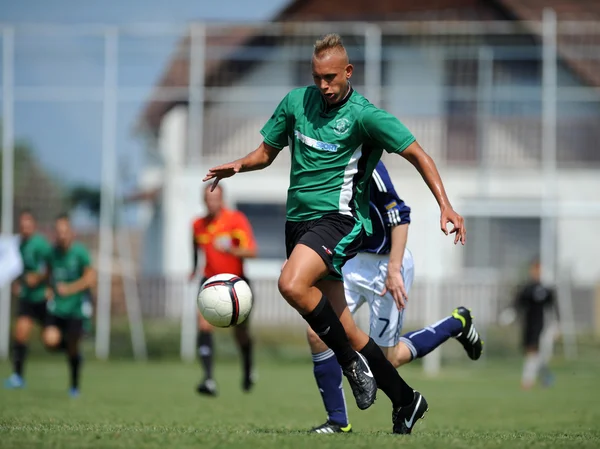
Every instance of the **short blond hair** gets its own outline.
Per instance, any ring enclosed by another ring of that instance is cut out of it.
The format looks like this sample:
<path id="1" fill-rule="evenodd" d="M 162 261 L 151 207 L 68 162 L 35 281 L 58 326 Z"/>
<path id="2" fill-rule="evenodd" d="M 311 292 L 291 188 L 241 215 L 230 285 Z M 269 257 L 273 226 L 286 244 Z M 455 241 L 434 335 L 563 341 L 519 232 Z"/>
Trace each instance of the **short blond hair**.
<path id="1" fill-rule="evenodd" d="M 331 33 L 324 36 L 316 41 L 314 47 L 313 55 L 319 55 L 326 51 L 333 50 L 337 50 L 345 53 L 345 48 L 343 44 L 342 39 L 340 35 L 336 33 Z"/>

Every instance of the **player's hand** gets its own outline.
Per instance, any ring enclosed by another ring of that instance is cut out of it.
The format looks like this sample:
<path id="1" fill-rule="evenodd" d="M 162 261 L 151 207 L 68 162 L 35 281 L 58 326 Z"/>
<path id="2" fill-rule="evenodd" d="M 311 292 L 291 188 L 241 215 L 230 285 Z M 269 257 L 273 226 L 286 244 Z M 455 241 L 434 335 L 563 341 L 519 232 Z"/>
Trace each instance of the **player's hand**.
<path id="1" fill-rule="evenodd" d="M 464 218 L 460 215 L 452 208 L 448 207 L 441 211 L 440 226 L 445 235 L 451 234 L 455 234 L 454 244 L 456 244 L 460 241 L 463 246 L 466 242 L 466 228 L 464 222 Z M 452 223 L 453 227 L 449 232 L 447 226 L 448 223 Z"/>
<path id="2" fill-rule="evenodd" d="M 379 295 L 384 296 L 387 292 L 391 293 L 398 308 L 398 310 L 403 310 L 406 306 L 406 302 L 408 301 L 408 297 L 400 270 L 389 270 L 388 268 L 388 273 L 383 291 Z"/>
<path id="3" fill-rule="evenodd" d="M 55 295 L 53 289 L 48 287 L 48 288 L 45 289 L 45 296 L 46 300 L 50 301 L 53 300 Z"/>
<path id="4" fill-rule="evenodd" d="M 241 170 L 242 166 L 240 163 L 232 162 L 215 167 L 210 169 L 202 181 L 205 182 L 214 179 L 214 181 L 211 187 L 211 192 L 215 189 L 221 179 L 227 178 L 233 176 Z"/>
<path id="5" fill-rule="evenodd" d="M 56 292 L 61 296 L 67 296 L 71 294 L 71 289 L 70 289 L 68 284 L 64 283 L 57 283 L 56 286 Z"/>
<path id="6" fill-rule="evenodd" d="M 25 285 L 26 283 L 27 287 L 32 288 L 36 286 L 37 282 L 37 278 L 36 273 L 27 273 L 24 277 Z"/>

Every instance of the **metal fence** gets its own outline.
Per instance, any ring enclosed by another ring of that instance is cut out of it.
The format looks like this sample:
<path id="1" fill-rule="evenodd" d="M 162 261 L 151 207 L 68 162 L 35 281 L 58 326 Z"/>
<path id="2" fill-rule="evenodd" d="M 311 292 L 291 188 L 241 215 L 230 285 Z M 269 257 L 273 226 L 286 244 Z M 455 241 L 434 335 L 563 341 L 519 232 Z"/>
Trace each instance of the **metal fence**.
<path id="1" fill-rule="evenodd" d="M 15 210 L 29 206 L 37 211 L 43 228 L 48 230 L 53 216 L 68 205 L 68 183 L 101 185 L 101 207 L 98 221 L 82 211 L 80 235 L 88 234 L 99 270 L 97 325 L 100 355 L 107 356 L 111 311 L 126 313 L 124 294 L 114 287 L 118 276 L 134 279 L 144 316 L 158 318 L 174 317 L 181 313 L 177 297 L 189 295 L 182 277 L 143 274 L 135 243 L 126 275 L 119 263 L 115 230 L 134 228 L 138 234 L 136 215 L 129 216 L 129 224 L 115 227 L 117 199 L 136 183 L 135 174 L 150 166 L 162 166 L 169 158 L 161 141 L 161 122 L 172 107 L 187 106 L 187 125 L 182 164 L 198 165 L 240 157 L 259 141 L 259 129 L 283 95 L 291 88 L 311 83 L 310 56 L 314 39 L 332 30 L 342 34 L 355 70 L 352 80 L 356 89 L 403 120 L 444 169 L 471 169 L 485 182 L 491 170 L 505 170 L 508 175 L 529 170 L 542 175 L 543 203 L 535 214 L 540 217 L 542 256 L 546 270 L 555 281 L 557 253 L 569 250 L 556 244 L 557 227 L 594 227 L 600 224 L 600 207 L 588 190 L 582 202 L 562 201 L 557 181 L 560 173 L 581 173 L 600 169 L 600 154 L 595 147 L 600 138 L 600 23 L 587 22 L 558 22 L 550 11 L 541 22 L 486 22 L 322 23 L 199 24 L 184 26 L 2 26 L 2 233 L 14 233 Z M 483 318 L 491 323 L 497 308 L 506 298 L 502 279 L 491 282 L 466 271 L 462 282 L 443 280 L 443 266 L 439 274 L 444 306 L 469 298 L 487 304 Z M 291 310 L 279 299 L 272 279 L 257 279 L 257 323 L 298 322 Z M 424 310 L 431 286 L 417 283 L 411 315 L 417 323 L 433 314 Z M 514 216 L 515 212 L 490 211 L 484 203 L 470 209 L 473 217 Z M 9 300 L 5 290 L 0 311 L 0 334 L 8 335 Z M 591 292 L 577 309 L 578 322 L 590 321 Z M 276 161 L 272 170 L 286 170 L 289 159 L 284 155 Z M 7 355 L 7 338 L 3 338 L 0 355 Z M 396 160 L 387 160 L 392 170 L 398 169 Z"/>

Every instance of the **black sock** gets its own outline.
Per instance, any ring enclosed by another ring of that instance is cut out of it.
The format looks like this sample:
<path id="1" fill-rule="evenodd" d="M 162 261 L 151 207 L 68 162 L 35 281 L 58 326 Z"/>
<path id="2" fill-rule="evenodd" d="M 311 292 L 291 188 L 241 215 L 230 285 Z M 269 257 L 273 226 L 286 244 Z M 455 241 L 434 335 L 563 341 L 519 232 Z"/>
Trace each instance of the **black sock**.
<path id="1" fill-rule="evenodd" d="M 379 346 L 370 338 L 366 346 L 360 352 L 367 360 L 370 368 L 377 383 L 378 388 L 382 390 L 391 400 L 394 408 L 401 407 L 408 405 L 413 401 L 414 395 L 413 389 L 405 382 L 391 363 L 387 359 Z"/>
<path id="2" fill-rule="evenodd" d="M 310 326 L 321 339 L 335 354 L 339 364 L 343 367 L 346 367 L 357 358 L 356 352 L 352 349 L 344 329 L 340 321 L 327 298 L 323 295 L 318 305 L 314 310 L 303 316 Z"/>
<path id="3" fill-rule="evenodd" d="M 199 332 L 197 336 L 197 349 L 200 360 L 203 367 L 206 379 L 213 379 L 213 338 L 212 333 L 204 332 Z"/>
<path id="4" fill-rule="evenodd" d="M 75 389 L 79 389 L 79 374 L 81 363 L 81 358 L 80 354 L 73 356 L 69 355 L 68 357 L 70 369 L 71 379 L 71 387 Z"/>
<path id="5" fill-rule="evenodd" d="M 15 373 L 21 377 L 23 376 L 23 369 L 25 361 L 27 354 L 27 346 L 21 343 L 15 342 L 13 348 L 13 369 Z"/>
<path id="6" fill-rule="evenodd" d="M 242 356 L 243 369 L 244 375 L 244 379 L 249 380 L 252 372 L 252 340 L 248 339 L 247 343 L 241 346 L 240 348 Z"/>

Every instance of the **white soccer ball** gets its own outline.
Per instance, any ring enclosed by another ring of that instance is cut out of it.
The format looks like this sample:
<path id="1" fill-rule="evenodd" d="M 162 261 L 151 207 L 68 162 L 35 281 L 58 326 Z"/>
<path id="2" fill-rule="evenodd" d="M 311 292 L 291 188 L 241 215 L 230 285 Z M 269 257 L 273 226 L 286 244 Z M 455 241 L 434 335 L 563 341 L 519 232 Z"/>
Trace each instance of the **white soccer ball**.
<path id="1" fill-rule="evenodd" d="M 212 325 L 218 327 L 228 327 L 237 325 L 243 323 L 247 318 L 251 311 L 253 303 L 253 295 L 248 283 L 238 276 L 231 274 L 220 274 L 212 277 L 205 281 L 202 285 L 198 294 L 197 303 L 198 308 L 203 317 Z"/>

